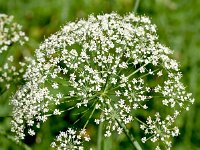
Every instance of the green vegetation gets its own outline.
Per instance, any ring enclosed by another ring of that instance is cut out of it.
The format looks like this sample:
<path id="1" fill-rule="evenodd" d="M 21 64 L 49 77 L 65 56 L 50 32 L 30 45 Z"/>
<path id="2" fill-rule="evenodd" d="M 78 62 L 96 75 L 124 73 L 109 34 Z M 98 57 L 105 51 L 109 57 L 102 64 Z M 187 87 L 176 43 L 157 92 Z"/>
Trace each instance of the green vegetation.
<path id="1" fill-rule="evenodd" d="M 180 64 L 180 68 L 183 75 L 182 81 L 187 88 L 187 91 L 192 92 L 195 99 L 196 99 L 195 103 L 190 109 L 190 111 L 186 112 L 179 118 L 177 123 L 180 128 L 180 134 L 174 141 L 172 150 L 200 150 L 200 99 L 200 22 L 199 18 L 200 14 L 200 0 L 140 0 L 137 10 L 137 14 L 145 15 L 151 18 L 153 23 L 157 25 L 158 34 L 160 38 L 160 42 L 174 50 L 175 52 L 173 56 Z M 32 56 L 39 45 L 44 39 L 57 31 L 67 22 L 73 21 L 79 18 L 85 18 L 90 14 L 101 14 L 113 12 L 117 12 L 120 14 L 124 14 L 136 10 L 135 5 L 137 0 L 136 1 L 132 0 L 0 0 L 0 13 L 4 13 L 8 15 L 13 15 L 15 21 L 23 26 L 23 29 L 30 40 L 23 46 L 15 45 L 6 53 L 0 56 L 0 65 L 2 64 L 6 55 L 12 54 L 17 58 L 14 63 L 16 63 L 22 60 L 24 56 Z M 38 131 L 37 136 L 32 137 L 28 137 L 23 141 L 26 145 L 22 143 L 16 143 L 13 139 L 10 129 L 11 111 L 11 107 L 9 104 L 9 99 L 17 87 L 13 86 L 10 90 L 5 92 L 0 88 L 0 149 L 5 150 L 14 150 L 29 149 L 30 146 L 33 150 L 50 149 L 49 146 L 57 133 L 58 129 L 64 129 L 66 125 L 65 120 L 74 120 L 74 116 L 64 116 L 60 118 L 52 117 L 51 119 L 44 123 Z M 104 139 L 103 146 L 98 145 L 101 149 L 110 150 L 125 149 L 129 150 L 131 145 L 124 134 L 120 136 L 114 136 L 109 139 Z M 135 129 L 130 131 L 137 137 L 140 137 L 140 132 L 137 125 L 134 125 Z M 92 126 L 91 125 L 90 132 L 102 132 Z M 151 145 L 147 145 L 146 150 Z M 96 143 L 92 143 L 92 145 L 96 145 Z M 115 144 L 119 142 L 119 146 Z"/>

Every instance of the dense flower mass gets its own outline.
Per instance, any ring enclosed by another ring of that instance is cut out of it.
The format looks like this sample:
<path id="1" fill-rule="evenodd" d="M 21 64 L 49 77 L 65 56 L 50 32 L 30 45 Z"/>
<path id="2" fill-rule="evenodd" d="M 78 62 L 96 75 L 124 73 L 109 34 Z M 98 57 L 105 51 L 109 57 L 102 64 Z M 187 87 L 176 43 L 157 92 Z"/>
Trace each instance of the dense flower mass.
<path id="1" fill-rule="evenodd" d="M 12 131 L 16 133 L 16 139 L 23 139 L 25 135 L 25 129 L 27 126 L 31 134 L 34 133 L 32 127 L 46 121 L 51 114 L 55 115 L 59 115 L 69 109 L 89 109 L 89 117 L 82 129 L 85 130 L 89 121 L 94 115 L 97 116 L 93 121 L 97 124 L 104 123 L 105 127 L 104 137 L 110 137 L 114 131 L 120 134 L 124 131 L 124 127 L 135 120 L 142 121 L 137 118 L 137 110 L 148 112 L 152 107 L 151 103 L 162 103 L 163 108 L 155 109 L 155 118 L 151 114 L 147 117 L 146 122 L 141 123 L 140 127 L 144 132 L 145 137 L 142 138 L 142 142 L 146 142 L 149 138 L 152 142 L 161 141 L 170 148 L 171 146 L 170 138 L 179 135 L 179 130 L 173 123 L 183 109 L 188 109 L 190 104 L 195 100 L 185 90 L 185 88 L 180 81 L 182 74 L 179 72 L 178 63 L 169 56 L 173 52 L 158 42 L 158 37 L 156 33 L 156 26 L 152 24 L 148 17 L 138 16 L 132 13 L 122 17 L 115 13 L 98 15 L 97 17 L 89 16 L 87 20 L 82 20 L 75 22 L 68 23 L 61 30 L 45 40 L 35 52 L 35 58 L 29 66 L 24 76 L 26 84 L 17 91 L 12 100 L 13 110 Z M 61 139 L 66 138 L 70 135 L 69 131 L 58 136 L 58 141 L 64 145 L 69 139 L 61 141 Z M 56 107 L 64 103 L 71 105 L 64 110 L 60 110 Z M 169 113 L 162 112 L 165 108 L 170 108 Z M 152 80 L 157 80 L 156 84 L 151 83 Z M 54 142 L 53 147 L 57 146 Z"/>
<path id="2" fill-rule="evenodd" d="M 24 42 L 28 40 L 28 37 L 26 37 L 24 32 L 20 29 L 22 29 L 22 26 L 18 24 L 13 21 L 13 16 L 9 16 L 5 14 L 0 14 L 0 54 L 8 49 L 8 47 L 14 43 L 18 42 L 22 45 Z"/>
<path id="3" fill-rule="evenodd" d="M 55 146 L 58 150 L 83 150 L 83 147 L 81 139 L 84 139 L 82 140 L 88 142 L 90 139 L 88 135 L 86 134 L 85 130 L 80 131 L 80 133 L 79 133 L 75 130 L 71 128 L 70 128 L 65 132 L 59 132 L 61 133 L 57 136 L 55 141 L 51 143 L 51 145 L 54 149 Z"/>

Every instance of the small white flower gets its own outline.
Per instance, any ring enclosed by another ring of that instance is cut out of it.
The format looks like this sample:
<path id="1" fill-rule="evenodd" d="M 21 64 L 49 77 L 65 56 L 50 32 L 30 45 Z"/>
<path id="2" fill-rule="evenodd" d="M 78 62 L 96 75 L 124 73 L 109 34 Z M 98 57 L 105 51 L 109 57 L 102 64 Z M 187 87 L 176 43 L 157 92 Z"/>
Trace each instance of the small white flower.
<path id="1" fill-rule="evenodd" d="M 157 73 L 157 74 L 159 77 L 163 75 L 162 70 Z"/>
<path id="2" fill-rule="evenodd" d="M 112 79 L 111 83 L 114 84 L 118 83 L 117 82 L 117 79 L 116 78 L 112 78 Z"/>
<path id="3" fill-rule="evenodd" d="M 54 89 L 58 89 L 58 84 L 57 83 L 53 83 L 52 86 Z"/>
<path id="4" fill-rule="evenodd" d="M 147 139 L 145 138 L 147 137 L 144 137 L 141 139 L 143 143 L 145 143 Z"/>
<path id="5" fill-rule="evenodd" d="M 35 135 L 35 131 L 30 129 L 29 129 L 28 133 L 30 134 L 28 135 L 34 136 Z"/>
<path id="6" fill-rule="evenodd" d="M 55 109 L 53 113 L 55 115 L 60 115 L 62 113 L 57 109 Z"/>

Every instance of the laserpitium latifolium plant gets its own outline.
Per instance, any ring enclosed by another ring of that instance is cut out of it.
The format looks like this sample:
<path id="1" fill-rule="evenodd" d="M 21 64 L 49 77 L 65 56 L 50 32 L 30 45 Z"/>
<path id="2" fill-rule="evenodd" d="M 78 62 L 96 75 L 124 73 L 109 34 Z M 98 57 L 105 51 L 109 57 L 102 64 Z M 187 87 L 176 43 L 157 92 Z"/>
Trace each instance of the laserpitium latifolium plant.
<path id="1" fill-rule="evenodd" d="M 189 107 L 194 101 L 190 93 L 186 92 L 184 85 L 180 81 L 182 76 L 177 62 L 171 58 L 172 50 L 159 43 L 155 25 L 151 23 L 150 19 L 145 16 L 138 16 L 133 13 L 121 16 L 116 13 L 95 16 L 90 15 L 87 20 L 80 19 L 79 21 L 67 23 L 62 29 L 45 40 L 35 52 L 35 57 L 27 67 L 26 71 L 23 77 L 26 82 L 16 93 L 12 98 L 11 103 L 13 107 L 12 131 L 16 134 L 16 140 L 24 139 L 26 134 L 32 135 L 36 134 L 35 127 L 40 128 L 40 124 L 44 122 L 53 115 L 56 116 L 75 110 L 87 118 L 80 118 L 74 123 L 82 122 L 75 128 L 69 126 L 66 131 L 60 131 L 60 133 L 51 144 L 52 147 L 58 149 L 84 149 L 84 143 L 93 139 L 87 131 L 89 124 L 93 122 L 98 126 L 102 125 L 103 135 L 108 138 L 114 133 L 125 134 L 137 150 L 142 149 L 140 145 L 148 141 L 154 142 L 157 150 L 164 147 L 169 150 L 172 146 L 172 138 L 179 135 L 179 129 L 174 123 L 183 110 L 189 110 Z M 142 139 L 136 139 L 133 134 L 129 132 L 129 125 L 140 122 L 140 129 L 144 131 Z M 141 112 L 146 115 L 141 116 L 136 112 Z"/>

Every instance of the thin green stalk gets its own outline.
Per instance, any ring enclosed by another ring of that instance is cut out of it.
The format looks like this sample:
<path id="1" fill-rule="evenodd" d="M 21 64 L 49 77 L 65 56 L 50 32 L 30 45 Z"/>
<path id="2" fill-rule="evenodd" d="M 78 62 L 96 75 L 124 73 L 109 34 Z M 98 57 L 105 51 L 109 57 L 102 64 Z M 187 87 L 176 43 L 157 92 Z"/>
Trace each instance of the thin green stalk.
<path id="1" fill-rule="evenodd" d="M 102 135 L 103 127 L 103 123 L 100 123 L 98 129 L 98 133 L 97 146 L 97 150 L 102 150 Z"/>
<path id="2" fill-rule="evenodd" d="M 135 2 L 133 12 L 136 13 L 140 2 L 140 0 L 135 0 Z"/>
<path id="3" fill-rule="evenodd" d="M 127 76 L 128 79 L 138 72 L 139 72 L 141 67 L 144 67 L 149 64 L 145 64 L 139 68 Z M 115 90 L 115 89 L 119 88 L 121 84 L 119 84 L 119 85 L 115 87 L 110 89 L 109 91 Z"/>
<path id="4" fill-rule="evenodd" d="M 129 140 L 130 140 L 131 143 L 136 150 L 142 150 L 141 146 L 140 145 L 137 141 L 129 132 L 125 125 L 117 118 L 115 118 L 115 119 L 122 128 L 123 128 L 124 132 Z"/>
<path id="5" fill-rule="evenodd" d="M 146 126 L 147 126 L 147 124 L 143 122 L 136 117 L 133 118 L 138 121 L 140 123 Z"/>
<path id="6" fill-rule="evenodd" d="M 123 128 L 123 130 L 125 134 L 131 143 L 133 147 L 137 150 L 142 150 L 141 146 L 140 145 L 137 141 L 133 136 L 133 135 L 129 133 L 129 131 L 124 123 L 116 116 L 115 115 L 115 119 L 121 128 Z M 111 107 L 114 111 L 114 109 L 111 104 L 108 104 L 110 108 Z"/>
<path id="7" fill-rule="evenodd" d="M 146 67 L 144 66 L 149 65 L 145 63 L 145 64 L 133 72 L 127 76 L 129 78 L 138 72 L 139 72 L 141 67 Z"/>
<path id="8" fill-rule="evenodd" d="M 87 125 L 89 122 L 89 121 L 94 113 L 95 109 L 96 111 L 95 105 L 90 115 L 83 128 L 84 129 L 85 129 Z"/>
<path id="9" fill-rule="evenodd" d="M 146 76 L 149 75 L 149 72 L 139 77 L 142 78 Z M 152 72 L 154 73 L 160 69 L 157 69 Z"/>
<path id="10" fill-rule="evenodd" d="M 94 102 L 91 107 L 87 109 L 84 111 L 78 114 L 84 114 L 74 122 L 74 125 L 84 117 L 90 109 L 91 108 L 93 107 L 93 105 L 95 109 L 95 106 L 94 106 L 96 103 L 97 102 Z M 74 115 L 74 114 L 73 113 L 73 115 Z M 76 115 L 76 114 L 75 113 L 75 115 Z"/>

